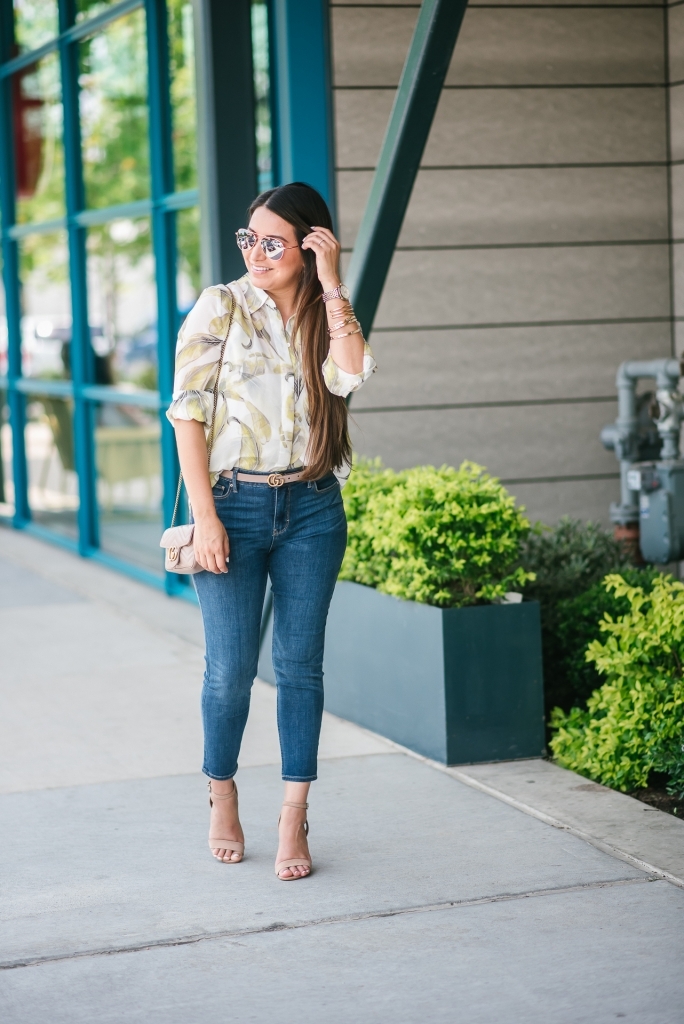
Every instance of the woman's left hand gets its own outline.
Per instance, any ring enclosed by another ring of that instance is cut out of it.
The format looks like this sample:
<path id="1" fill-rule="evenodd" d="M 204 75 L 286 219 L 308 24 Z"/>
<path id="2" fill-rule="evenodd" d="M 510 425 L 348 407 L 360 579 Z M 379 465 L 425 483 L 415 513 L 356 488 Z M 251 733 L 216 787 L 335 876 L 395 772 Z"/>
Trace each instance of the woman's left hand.
<path id="1" fill-rule="evenodd" d="M 305 237 L 302 243 L 302 249 L 309 249 L 315 252 L 318 276 L 324 291 L 332 290 L 340 284 L 339 268 L 340 244 L 335 237 L 332 231 L 326 228 L 313 226 L 310 234 Z"/>

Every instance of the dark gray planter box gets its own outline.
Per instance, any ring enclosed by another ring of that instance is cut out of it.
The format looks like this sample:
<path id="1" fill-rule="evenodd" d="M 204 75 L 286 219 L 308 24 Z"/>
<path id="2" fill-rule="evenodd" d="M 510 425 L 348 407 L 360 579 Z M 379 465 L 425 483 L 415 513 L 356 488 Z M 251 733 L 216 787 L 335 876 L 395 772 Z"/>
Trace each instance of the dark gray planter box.
<path id="1" fill-rule="evenodd" d="M 324 672 L 326 709 L 441 763 L 452 764 L 539 757 L 545 749 L 540 619 L 538 602 L 442 609 L 397 599 L 364 586 L 341 580 L 336 587 L 327 624 Z M 270 630 L 264 641 L 258 676 L 273 683 Z"/>

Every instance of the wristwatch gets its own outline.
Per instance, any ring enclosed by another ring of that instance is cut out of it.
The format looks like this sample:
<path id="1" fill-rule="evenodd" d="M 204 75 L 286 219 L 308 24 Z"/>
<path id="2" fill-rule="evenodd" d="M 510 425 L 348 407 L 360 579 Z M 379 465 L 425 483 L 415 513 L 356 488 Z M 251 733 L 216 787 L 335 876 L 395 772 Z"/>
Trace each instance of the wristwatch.
<path id="1" fill-rule="evenodd" d="M 343 284 L 341 284 L 328 292 L 324 292 L 321 297 L 323 302 L 326 302 L 335 298 L 341 298 L 349 301 L 350 295 L 349 289 Z"/>

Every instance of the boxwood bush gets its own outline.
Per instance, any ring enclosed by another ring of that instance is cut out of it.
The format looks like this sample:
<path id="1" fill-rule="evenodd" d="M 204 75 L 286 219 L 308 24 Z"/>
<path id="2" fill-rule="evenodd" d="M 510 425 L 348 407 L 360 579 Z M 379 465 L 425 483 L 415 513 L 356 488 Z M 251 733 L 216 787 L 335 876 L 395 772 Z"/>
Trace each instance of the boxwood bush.
<path id="1" fill-rule="evenodd" d="M 520 590 L 533 575 L 520 564 L 521 545 L 531 529 L 522 509 L 495 478 L 473 462 L 464 462 L 459 468 L 422 466 L 399 473 L 383 468 L 377 460 L 357 463 L 343 492 L 349 532 L 348 544 L 340 578 L 368 585 L 403 599 L 444 607 L 463 606 L 500 599 L 507 591 Z"/>
<path id="2" fill-rule="evenodd" d="M 557 731 L 550 742 L 558 764 L 619 790 L 628 791 L 647 786 L 653 773 L 667 777 L 669 793 L 684 796 L 684 584 L 662 575 L 653 576 L 650 588 L 631 585 L 620 573 L 607 576 L 604 588 L 627 603 L 627 611 L 616 619 L 606 614 L 601 624 L 604 641 L 592 640 L 585 655 L 605 681 L 588 700 L 586 708 L 573 707 L 568 714 L 558 708 L 553 711 L 551 725 Z"/>

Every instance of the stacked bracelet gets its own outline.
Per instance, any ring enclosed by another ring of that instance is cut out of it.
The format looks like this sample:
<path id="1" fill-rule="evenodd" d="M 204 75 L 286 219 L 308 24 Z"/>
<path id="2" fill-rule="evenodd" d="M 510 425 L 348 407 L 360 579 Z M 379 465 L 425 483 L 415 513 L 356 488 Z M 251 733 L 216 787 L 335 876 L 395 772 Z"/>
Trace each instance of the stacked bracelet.
<path id="1" fill-rule="evenodd" d="M 332 326 L 327 329 L 331 340 L 338 340 L 361 332 L 361 326 L 350 303 L 346 300 L 344 306 L 331 312 Z M 336 333 L 348 326 L 352 326 L 353 330 L 349 330 L 342 334 Z"/>

